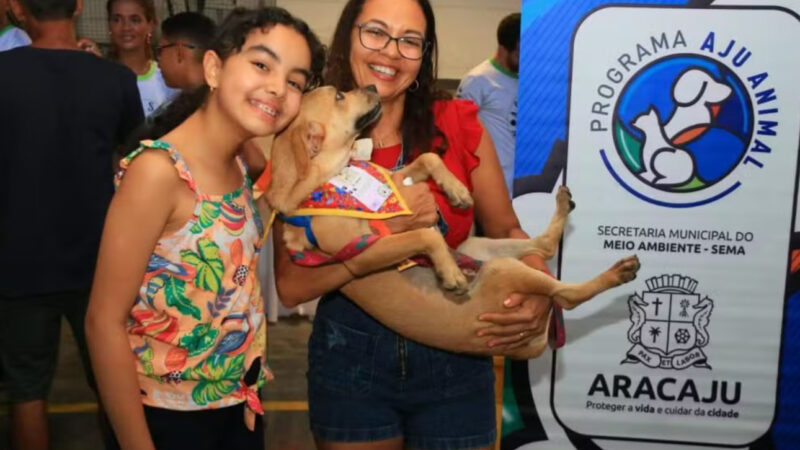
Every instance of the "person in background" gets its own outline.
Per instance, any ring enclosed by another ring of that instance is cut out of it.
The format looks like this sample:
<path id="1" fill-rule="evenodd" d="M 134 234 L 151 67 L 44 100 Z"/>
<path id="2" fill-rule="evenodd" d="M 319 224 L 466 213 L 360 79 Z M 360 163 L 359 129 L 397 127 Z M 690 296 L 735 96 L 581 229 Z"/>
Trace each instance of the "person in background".
<path id="1" fill-rule="evenodd" d="M 168 18 L 161 23 L 161 35 L 156 52 L 160 69 L 164 80 L 168 87 L 184 91 L 196 89 L 205 84 L 202 62 L 204 52 L 208 47 L 215 34 L 215 24 L 211 19 L 200 13 L 194 12 L 182 12 Z"/>
<path id="2" fill-rule="evenodd" d="M 75 33 L 75 18 L 81 7 L 81 0 L 10 0 L 13 13 L 24 22 L 33 40 L 32 45 L 0 52 L 0 67 L 14 70 L 0 70 L 0 134 L 4 142 L 0 146 L 0 259 L 0 354 L 7 384 L 11 415 L 11 435 L 14 448 L 32 450 L 49 448 L 47 401 L 57 362 L 62 319 L 66 319 L 72 330 L 89 384 L 93 386 L 84 332 L 84 319 L 105 213 L 113 192 L 112 157 L 124 139 L 143 119 L 134 75 L 125 68 L 79 49 Z"/>
<path id="3" fill-rule="evenodd" d="M 30 45 L 31 41 L 25 31 L 15 26 L 11 21 L 9 15 L 9 0 L 0 0 L 0 51 L 3 51 L 22 46 Z"/>
<path id="4" fill-rule="evenodd" d="M 153 44 L 153 36 L 156 25 L 156 15 L 153 0 L 108 0 L 106 5 L 111 42 L 110 58 L 125 65 L 137 75 L 137 84 L 145 116 L 149 116 L 163 103 L 171 99 L 178 91 L 168 87 L 154 58 Z"/>
<path id="5" fill-rule="evenodd" d="M 521 17 L 520 13 L 512 13 L 501 20 L 497 29 L 497 38 L 498 46 L 494 56 L 475 67 L 462 79 L 457 92 L 459 98 L 471 100 L 479 107 L 479 117 L 491 136 L 502 168 L 509 193 L 513 195 L 513 187 L 515 152 L 515 140 L 517 120 L 517 106 L 520 30 Z"/>

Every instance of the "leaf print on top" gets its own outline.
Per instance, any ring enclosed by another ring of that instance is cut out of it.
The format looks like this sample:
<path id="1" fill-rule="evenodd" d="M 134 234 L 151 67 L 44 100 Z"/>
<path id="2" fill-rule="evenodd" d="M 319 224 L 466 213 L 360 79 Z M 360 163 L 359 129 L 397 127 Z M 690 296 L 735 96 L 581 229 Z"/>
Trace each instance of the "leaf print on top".
<path id="1" fill-rule="evenodd" d="M 219 291 L 221 281 L 224 271 L 224 265 L 222 260 L 219 256 L 220 250 L 217 244 L 209 238 L 201 238 L 197 244 L 198 253 L 190 250 L 183 250 L 180 252 L 182 261 L 190 265 L 196 269 L 196 273 L 194 281 L 195 286 L 215 293 Z"/>
<path id="2" fill-rule="evenodd" d="M 244 354 L 231 357 L 223 355 L 213 355 L 195 367 L 185 371 L 182 376 L 183 380 L 195 380 L 199 382 L 192 391 L 192 399 L 198 405 L 205 405 L 219 400 L 233 393 L 237 388 L 240 380 L 244 373 Z"/>
<path id="3" fill-rule="evenodd" d="M 138 356 L 144 371 L 144 374 L 149 377 L 154 377 L 154 371 L 152 361 L 154 357 L 154 353 L 152 349 L 146 342 L 143 346 L 133 349 L 134 354 Z"/>
<path id="4" fill-rule="evenodd" d="M 191 333 L 182 337 L 179 342 L 179 346 L 189 351 L 188 356 L 191 357 L 199 355 L 214 346 L 216 339 L 219 334 L 219 330 L 211 328 L 211 324 L 205 323 L 207 324 L 199 324 L 195 326 Z"/>
<path id="5" fill-rule="evenodd" d="M 228 307 L 227 303 L 231 301 L 233 295 L 237 292 L 237 288 L 232 288 L 228 290 L 222 290 L 217 296 L 213 302 L 207 302 L 207 308 L 212 317 L 216 318 L 220 316 L 220 311 L 224 311 Z"/>
<path id="6" fill-rule="evenodd" d="M 220 214 L 220 203 L 218 202 L 203 200 L 200 206 L 200 211 L 193 225 L 189 231 L 193 234 L 200 234 L 205 229 L 213 225 L 216 219 Z"/>
<path id="7" fill-rule="evenodd" d="M 174 277 L 169 276 L 165 281 L 164 291 L 165 295 L 166 305 L 177 308 L 182 314 L 192 316 L 197 320 L 201 320 L 201 310 L 192 304 L 191 300 L 185 296 L 185 282 Z"/>
<path id="8" fill-rule="evenodd" d="M 153 299 L 160 290 L 164 288 L 168 280 L 172 278 L 177 279 L 181 284 L 185 281 L 192 280 L 195 276 L 195 268 L 184 264 L 177 264 L 172 262 L 167 259 L 156 254 L 152 254 L 147 267 L 147 271 L 145 275 L 146 285 L 146 299 L 150 307 L 154 307 Z M 186 307 L 181 311 L 185 314 L 193 315 Z M 180 303 L 182 300 L 173 298 L 173 303 Z M 178 295 L 178 292 L 172 291 L 172 295 Z M 172 286 L 173 289 L 180 289 L 176 286 Z M 181 289 L 180 295 L 183 294 Z"/>

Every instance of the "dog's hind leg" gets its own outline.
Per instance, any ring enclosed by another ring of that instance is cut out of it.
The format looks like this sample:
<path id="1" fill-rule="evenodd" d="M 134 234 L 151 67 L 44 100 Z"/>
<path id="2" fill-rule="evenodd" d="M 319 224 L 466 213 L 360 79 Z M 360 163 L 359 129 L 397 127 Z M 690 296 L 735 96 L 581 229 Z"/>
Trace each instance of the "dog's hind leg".
<path id="1" fill-rule="evenodd" d="M 458 247 L 457 251 L 476 260 L 483 261 L 487 261 L 498 258 L 508 258 L 519 259 L 525 256 L 534 254 L 538 255 L 544 259 L 549 259 L 552 255 L 550 248 L 546 244 L 542 246 L 542 240 L 537 238 L 529 239 L 495 239 L 480 237 L 470 237 Z"/>
<path id="2" fill-rule="evenodd" d="M 432 178 L 447 196 L 450 203 L 454 206 L 461 208 L 467 208 L 473 206 L 473 201 L 468 189 L 447 168 L 439 156 L 434 153 L 424 153 L 407 166 L 397 172 L 408 178 L 409 178 L 415 183 L 421 182 Z"/>
<path id="3" fill-rule="evenodd" d="M 537 294 L 545 295 L 552 298 L 555 303 L 565 309 L 572 309 L 602 292 L 633 280 L 640 266 L 637 256 L 631 256 L 618 261 L 615 265 L 589 281 L 574 283 L 569 283 L 558 280 L 540 271 L 534 269 L 515 259 L 498 259 L 487 262 L 479 273 L 470 293 L 471 297 L 478 296 L 473 290 L 486 289 L 487 284 L 491 290 L 493 285 L 501 283 L 513 292 Z"/>
<path id="4" fill-rule="evenodd" d="M 541 252 L 541 256 L 545 259 L 549 259 L 554 256 L 565 227 L 568 214 L 571 212 L 575 205 L 571 198 L 573 198 L 569 190 L 566 186 L 560 186 L 556 196 L 556 208 L 550 222 L 544 232 L 537 236 L 532 238 Z"/>
<path id="5" fill-rule="evenodd" d="M 543 233 L 530 239 L 492 239 L 476 237 L 469 238 L 459 246 L 458 251 L 475 259 L 486 261 L 494 258 L 507 257 L 518 259 L 528 255 L 535 254 L 545 259 L 553 258 L 566 223 L 567 217 L 573 206 L 569 189 L 565 186 L 561 186 L 556 196 L 556 209 L 548 226 Z"/>

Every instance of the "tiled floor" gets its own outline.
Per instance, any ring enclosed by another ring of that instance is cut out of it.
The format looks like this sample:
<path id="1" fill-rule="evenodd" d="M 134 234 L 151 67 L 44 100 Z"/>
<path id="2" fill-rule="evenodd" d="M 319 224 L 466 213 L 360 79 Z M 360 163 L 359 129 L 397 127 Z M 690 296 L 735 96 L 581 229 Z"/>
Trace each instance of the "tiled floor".
<path id="1" fill-rule="evenodd" d="M 306 357 L 307 341 L 312 325 L 306 318 L 292 317 L 269 326 L 269 361 L 277 380 L 268 384 L 262 397 L 267 402 L 266 423 L 266 450 L 309 450 L 314 448 L 308 427 L 308 418 L 305 373 L 307 365 Z M 84 450 L 103 449 L 96 423 L 96 416 L 93 412 L 95 401 L 92 391 L 87 387 L 72 336 L 65 322 L 63 327 L 59 363 L 50 399 L 53 410 L 51 417 L 51 441 L 53 450 Z M 8 419 L 6 408 L 2 407 L 0 411 L 0 450 L 8 447 Z M 0 403 L 5 404 L 6 396 L 0 385 Z"/>

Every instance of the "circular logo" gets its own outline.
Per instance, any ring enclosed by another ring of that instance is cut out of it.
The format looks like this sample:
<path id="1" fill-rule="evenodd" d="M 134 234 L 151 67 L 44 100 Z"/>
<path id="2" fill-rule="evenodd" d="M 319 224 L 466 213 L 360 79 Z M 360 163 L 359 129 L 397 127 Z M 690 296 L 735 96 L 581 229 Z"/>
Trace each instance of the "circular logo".
<path id="1" fill-rule="evenodd" d="M 615 108 L 613 131 L 614 144 L 621 161 L 633 177 L 651 189 L 676 195 L 707 190 L 716 185 L 713 201 L 733 190 L 720 191 L 720 186 L 745 157 L 752 136 L 754 124 L 752 104 L 745 86 L 735 73 L 721 63 L 702 56 L 681 54 L 661 58 L 646 66 L 633 77 L 622 91 Z"/>

